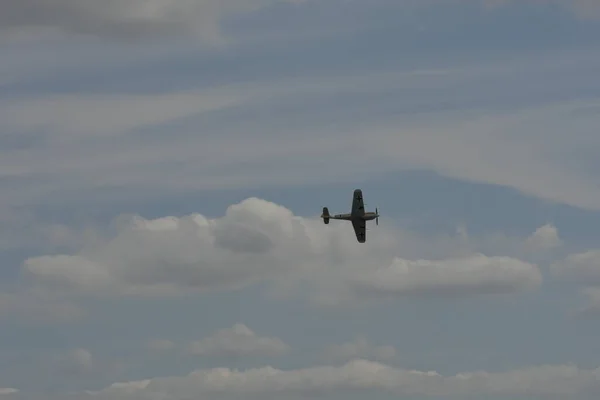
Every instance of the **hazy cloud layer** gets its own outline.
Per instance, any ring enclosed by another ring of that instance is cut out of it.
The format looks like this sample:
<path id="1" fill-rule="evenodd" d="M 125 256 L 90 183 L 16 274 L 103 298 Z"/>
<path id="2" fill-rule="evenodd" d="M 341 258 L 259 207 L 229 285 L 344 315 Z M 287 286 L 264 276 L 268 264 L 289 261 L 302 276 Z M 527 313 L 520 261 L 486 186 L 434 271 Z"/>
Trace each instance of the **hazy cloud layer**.
<path id="1" fill-rule="evenodd" d="M 368 359 L 378 361 L 382 361 L 394 359 L 396 356 L 396 349 L 390 345 L 376 345 L 367 340 L 367 338 L 363 336 L 357 336 L 354 340 L 339 344 L 333 345 L 324 350 L 324 357 L 339 361 L 337 360 L 347 361 L 355 359 Z"/>
<path id="2" fill-rule="evenodd" d="M 584 305 L 579 309 L 580 313 L 584 315 L 588 315 L 594 317 L 600 317 L 600 287 L 596 286 L 597 287 L 587 287 L 582 289 L 581 291 L 586 300 Z"/>
<path id="3" fill-rule="evenodd" d="M 107 137 L 122 135 L 132 130 L 165 123 L 192 115 L 200 115 L 205 112 L 216 111 L 237 105 L 243 101 L 239 93 L 229 93 L 225 90 L 212 92 L 208 90 L 201 93 L 170 93 L 151 96 L 135 95 L 93 95 L 89 96 L 71 95 L 49 95 L 27 100 L 14 100 L 4 103 L 0 113 L 6 126 L 23 131 L 32 131 L 37 129 L 59 132 L 61 137 L 56 138 L 58 142 L 80 137 L 92 137 L 96 136 Z"/>
<path id="4" fill-rule="evenodd" d="M 579 253 L 571 254 L 564 259 L 553 264 L 552 269 L 555 275 L 560 278 L 567 279 L 583 284 L 600 286 L 600 250 L 595 249 Z"/>
<path id="5" fill-rule="evenodd" d="M 0 293 L 0 317 L 7 318 L 16 318 L 44 324 L 69 321 L 84 316 L 85 312 L 77 305 L 73 303 L 60 298 L 55 298 L 51 295 L 30 291 L 16 291 Z"/>
<path id="6" fill-rule="evenodd" d="M 101 4 L 93 0 L 25 0 L 13 2 L 4 0 L 0 7 L 0 28 L 52 28 L 69 33 L 97 35 L 111 37 L 132 37 L 190 33 L 211 44 L 220 44 L 223 40 L 220 29 L 220 22 L 224 17 L 254 10 L 263 6 L 289 0 L 106 0 Z"/>
<path id="7" fill-rule="evenodd" d="M 231 328 L 219 330 L 209 337 L 193 342 L 189 345 L 189 351 L 192 355 L 199 356 L 226 357 L 266 357 L 283 355 L 290 350 L 289 346 L 279 339 L 272 337 L 263 337 L 258 335 L 244 324 L 238 323 Z"/>
<path id="8" fill-rule="evenodd" d="M 585 300 L 585 304 L 578 310 L 584 314 L 594 316 L 600 315 L 600 250 L 596 249 L 590 249 L 590 250 L 578 253 L 570 254 L 563 259 L 555 262 L 551 265 L 551 270 L 554 278 L 564 282 L 568 282 L 576 284 L 580 286 L 580 292 Z"/>
<path id="9" fill-rule="evenodd" d="M 106 0 L 100 4 L 92 0 L 21 0 L 3 2 L 0 6 L 0 28 L 9 29 L 29 30 L 52 29 L 68 33 L 96 35 L 115 38 L 165 35 L 174 34 L 191 34 L 210 44 L 219 44 L 224 42 L 220 24 L 224 18 L 253 11 L 269 5 L 280 3 L 300 3 L 307 0 Z M 596 0 L 548 0 L 537 2 L 540 6 L 557 5 L 572 7 L 579 16 L 586 18 L 600 16 L 599 8 Z M 512 3 L 512 0 L 466 0 L 474 3 L 495 7 Z M 421 7 L 431 7 L 448 2 L 438 0 L 428 0 Z M 414 2 L 404 0 L 405 7 L 415 7 Z M 465 0 L 456 0 L 454 4 L 465 4 Z M 341 2 L 340 7 L 342 10 L 345 4 Z"/>
<path id="10" fill-rule="evenodd" d="M 240 371 L 223 368 L 193 371 L 188 376 L 158 378 L 142 381 L 116 384 L 101 391 L 90 394 L 90 398 L 101 399 L 152 399 L 166 397 L 176 400 L 202 395 L 209 396 L 227 396 L 223 398 L 258 397 L 267 399 L 291 396 L 307 396 L 323 398 L 346 393 L 350 390 L 364 390 L 375 393 L 385 392 L 400 396 L 420 395 L 433 396 L 488 396 L 492 395 L 515 396 L 567 396 L 571 398 L 582 395 L 592 395 L 600 393 L 600 370 L 581 369 L 574 365 L 545 365 L 504 372 L 467 372 L 452 376 L 444 376 L 434 371 L 420 371 L 401 369 L 374 362 L 358 359 L 338 367 L 320 366 L 294 370 L 284 370 L 268 367 Z"/>
<path id="11" fill-rule="evenodd" d="M 588 133 L 598 125 L 597 102 L 590 98 L 571 101 L 522 99 L 549 90 L 564 94 L 583 84 L 571 77 L 584 74 L 577 65 L 597 66 L 600 60 L 577 54 L 563 53 L 559 58 L 572 61 L 557 62 L 543 57 L 482 66 L 438 70 L 418 69 L 396 72 L 383 71 L 358 74 L 250 81 L 205 88 L 137 95 L 119 93 L 91 94 L 85 93 L 28 95 L 17 99 L 0 99 L 0 128 L 14 135 L 1 136 L 0 176 L 15 184 L 6 184 L 0 207 L 10 209 L 24 205 L 54 205 L 87 201 L 99 203 L 151 196 L 175 196 L 203 190 L 246 189 L 261 186 L 320 184 L 354 181 L 397 171 L 423 169 L 466 181 L 506 186 L 538 198 L 594 210 L 600 208 L 600 192 L 597 188 L 590 149 L 600 149 L 600 139 Z M 522 78 L 543 68 L 558 82 L 550 86 L 546 81 Z M 512 106 L 500 113 L 486 111 L 495 105 L 488 93 Z M 395 94 L 394 113 L 380 113 L 392 106 L 385 99 L 391 90 Z M 333 106 L 332 111 L 322 112 L 323 101 Z M 401 95 L 408 90 L 417 93 L 411 99 Z M 364 147 L 366 136 L 376 145 Z M 343 94 L 348 104 L 334 100 Z M 266 116 L 260 109 L 274 110 Z M 171 179 L 175 170 L 179 179 Z M 458 105 L 446 109 L 451 102 Z"/>

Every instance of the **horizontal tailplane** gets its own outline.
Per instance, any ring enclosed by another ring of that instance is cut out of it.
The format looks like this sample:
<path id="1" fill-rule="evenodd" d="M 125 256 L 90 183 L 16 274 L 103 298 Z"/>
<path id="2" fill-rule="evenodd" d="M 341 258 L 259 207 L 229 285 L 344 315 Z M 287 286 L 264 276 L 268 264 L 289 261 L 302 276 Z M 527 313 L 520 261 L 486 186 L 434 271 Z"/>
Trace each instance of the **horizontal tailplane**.
<path id="1" fill-rule="evenodd" d="M 329 224 L 330 216 L 329 212 L 327 207 L 323 207 L 322 215 L 321 216 L 323 219 L 325 224 Z"/>

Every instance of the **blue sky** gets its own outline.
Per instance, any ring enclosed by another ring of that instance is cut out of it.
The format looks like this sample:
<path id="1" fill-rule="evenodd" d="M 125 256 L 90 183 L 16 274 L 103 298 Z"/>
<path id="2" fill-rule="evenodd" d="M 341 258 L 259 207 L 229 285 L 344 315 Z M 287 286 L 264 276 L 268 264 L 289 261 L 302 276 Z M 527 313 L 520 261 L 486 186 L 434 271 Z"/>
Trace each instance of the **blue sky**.
<path id="1" fill-rule="evenodd" d="M 600 190 L 598 172 L 600 105 L 600 7 L 591 1 L 377 0 L 234 0 L 162 1 L 126 0 L 110 2 L 24 0 L 0 7 L 0 257 L 0 319 L 0 399 L 101 399 L 286 398 L 359 399 L 367 393 L 375 399 L 597 399 L 600 389 L 597 336 L 600 330 Z M 367 244 L 357 244 L 350 223 L 323 224 L 318 217 L 324 205 L 335 213 L 349 210 L 353 189 L 362 187 L 368 209 L 380 208 L 380 225 L 369 224 Z"/>

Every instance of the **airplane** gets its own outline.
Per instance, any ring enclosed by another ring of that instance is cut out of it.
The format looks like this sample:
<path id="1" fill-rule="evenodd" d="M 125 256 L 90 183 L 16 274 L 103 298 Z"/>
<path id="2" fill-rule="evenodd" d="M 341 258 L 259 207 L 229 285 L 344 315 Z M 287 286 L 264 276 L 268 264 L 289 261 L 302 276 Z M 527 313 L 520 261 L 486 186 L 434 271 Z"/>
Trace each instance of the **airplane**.
<path id="1" fill-rule="evenodd" d="M 354 229 L 357 240 L 360 243 L 366 243 L 366 221 L 375 220 L 377 225 L 379 215 L 376 207 L 375 212 L 365 212 L 362 192 L 361 189 L 354 189 L 351 212 L 346 214 L 341 214 L 331 215 L 327 207 L 323 207 L 321 218 L 322 218 L 325 224 L 329 224 L 330 219 L 351 221 Z"/>

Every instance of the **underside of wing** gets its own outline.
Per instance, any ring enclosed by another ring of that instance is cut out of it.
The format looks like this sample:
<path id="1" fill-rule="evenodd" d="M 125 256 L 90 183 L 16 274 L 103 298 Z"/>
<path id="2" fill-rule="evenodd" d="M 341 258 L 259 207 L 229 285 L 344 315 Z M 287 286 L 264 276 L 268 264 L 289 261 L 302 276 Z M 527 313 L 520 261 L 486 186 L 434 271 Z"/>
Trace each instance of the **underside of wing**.
<path id="1" fill-rule="evenodd" d="M 353 220 L 352 223 L 355 233 L 357 240 L 361 243 L 365 243 L 366 239 L 366 221 L 362 220 Z"/>
<path id="2" fill-rule="evenodd" d="M 362 192 L 360 189 L 356 189 L 353 194 L 353 198 L 351 214 L 360 216 L 364 215 L 365 211 L 364 208 L 364 204 Z"/>

